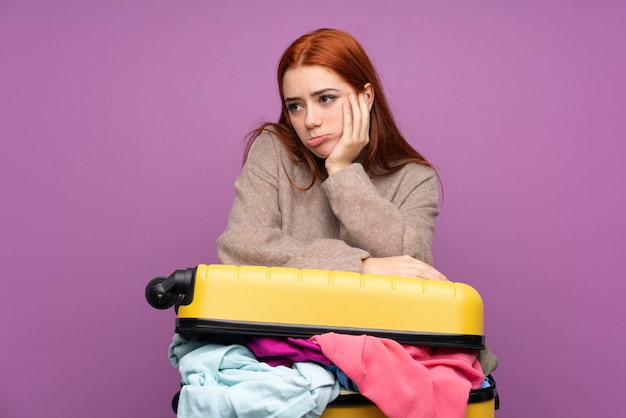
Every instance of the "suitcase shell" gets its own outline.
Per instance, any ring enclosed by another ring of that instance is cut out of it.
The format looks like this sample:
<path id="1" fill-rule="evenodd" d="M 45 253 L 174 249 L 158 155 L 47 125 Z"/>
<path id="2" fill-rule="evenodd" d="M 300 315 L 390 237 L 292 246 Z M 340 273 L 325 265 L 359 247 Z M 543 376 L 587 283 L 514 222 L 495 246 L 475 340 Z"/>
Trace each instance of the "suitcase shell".
<path id="1" fill-rule="evenodd" d="M 467 284 L 344 272 L 276 267 L 201 264 L 186 271 L 188 284 L 176 304 L 176 331 L 221 334 L 283 336 L 306 338 L 326 332 L 335 332 L 359 335 L 364 334 L 393 339 L 403 344 L 480 349 L 484 348 L 484 313 L 482 300 L 478 292 Z M 322 418 L 383 418 L 383 414 L 372 402 L 358 394 L 342 393 L 323 413 Z M 471 391 L 466 418 L 489 418 L 494 416 L 498 399 L 494 381 L 490 378 L 491 387 Z"/>
<path id="2" fill-rule="evenodd" d="M 377 275 L 364 275 L 356 273 L 274 267 L 215 265 L 197 265 L 192 302 L 178 307 L 177 332 L 198 331 L 298 337 L 306 338 L 325 332 L 339 332 L 353 334 L 366 334 L 394 339 L 401 343 L 479 349 L 484 347 L 482 299 L 476 290 L 466 284 Z"/>

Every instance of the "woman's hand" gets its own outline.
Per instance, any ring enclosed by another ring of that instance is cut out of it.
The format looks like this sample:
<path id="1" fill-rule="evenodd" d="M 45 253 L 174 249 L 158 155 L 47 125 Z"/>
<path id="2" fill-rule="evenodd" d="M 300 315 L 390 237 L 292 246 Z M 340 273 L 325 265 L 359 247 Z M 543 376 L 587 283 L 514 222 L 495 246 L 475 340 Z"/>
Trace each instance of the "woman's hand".
<path id="1" fill-rule="evenodd" d="M 379 274 L 393 276 L 399 276 L 419 278 L 431 280 L 449 281 L 444 275 L 428 264 L 407 255 L 399 256 L 379 258 L 369 258 L 362 260 L 364 271 L 367 274 Z"/>
<path id="2" fill-rule="evenodd" d="M 343 131 L 342 136 L 331 153 L 326 159 L 325 164 L 326 169 L 329 175 L 351 164 L 369 142 L 370 114 L 370 104 L 365 93 L 357 94 L 350 94 L 347 102 L 343 104 Z"/>

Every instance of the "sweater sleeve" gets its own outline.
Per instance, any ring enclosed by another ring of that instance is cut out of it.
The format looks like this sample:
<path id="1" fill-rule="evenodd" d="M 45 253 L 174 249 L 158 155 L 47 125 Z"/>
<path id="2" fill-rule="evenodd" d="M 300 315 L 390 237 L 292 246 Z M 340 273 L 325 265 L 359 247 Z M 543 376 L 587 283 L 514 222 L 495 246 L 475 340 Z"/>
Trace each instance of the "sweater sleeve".
<path id="1" fill-rule="evenodd" d="M 279 202 L 279 175 L 283 175 L 283 168 L 281 164 L 280 144 L 276 141 L 272 141 L 264 134 L 255 141 L 240 174 L 235 183 L 236 193 L 226 229 L 216 242 L 218 255 L 222 263 L 238 265 L 260 265 L 362 272 L 362 259 L 369 257 L 369 253 L 361 249 L 352 247 L 342 240 L 326 238 L 322 239 L 299 240 L 282 232 L 282 217 Z"/>
<path id="2" fill-rule="evenodd" d="M 433 170 L 425 166 L 413 163 L 406 166 L 394 175 L 390 175 L 374 179 L 376 186 L 366 173 L 361 164 L 353 163 L 328 178 L 322 185 L 334 213 L 340 221 L 341 237 L 348 245 L 364 249 L 374 257 L 409 255 L 432 265 L 431 247 L 434 230 L 434 220 L 438 213 L 438 180 Z"/>

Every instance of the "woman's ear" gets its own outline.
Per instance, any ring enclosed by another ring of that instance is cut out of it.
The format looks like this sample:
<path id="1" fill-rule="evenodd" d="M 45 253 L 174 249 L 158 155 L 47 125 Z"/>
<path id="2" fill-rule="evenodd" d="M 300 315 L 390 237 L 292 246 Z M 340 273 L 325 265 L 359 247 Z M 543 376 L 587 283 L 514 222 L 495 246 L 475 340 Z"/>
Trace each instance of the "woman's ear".
<path id="1" fill-rule="evenodd" d="M 363 88 L 363 93 L 368 102 L 369 110 L 371 111 L 374 101 L 374 91 L 372 86 L 371 83 L 366 83 Z"/>

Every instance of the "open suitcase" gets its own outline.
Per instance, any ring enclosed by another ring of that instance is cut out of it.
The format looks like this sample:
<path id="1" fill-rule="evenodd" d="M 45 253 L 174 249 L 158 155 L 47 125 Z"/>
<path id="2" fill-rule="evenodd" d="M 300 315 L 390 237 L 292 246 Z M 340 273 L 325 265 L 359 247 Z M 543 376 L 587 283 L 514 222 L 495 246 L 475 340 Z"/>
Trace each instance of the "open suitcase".
<path id="1" fill-rule="evenodd" d="M 277 267 L 214 265 L 201 264 L 194 268 L 176 271 L 167 277 L 158 277 L 150 281 L 146 288 L 146 298 L 153 307 L 160 309 L 176 307 L 176 332 L 306 338 L 329 332 L 357 335 L 363 334 L 392 339 L 407 345 L 480 349 L 484 348 L 483 305 L 480 295 L 471 287 L 466 284 L 322 270 L 305 270 Z M 369 400 L 357 393 L 348 392 L 342 394 L 326 408 L 321 418 L 375 418 L 384 417 L 383 413 Z M 466 418 L 490 418 L 498 407 L 498 398 L 494 380 L 489 376 L 489 384 L 484 388 L 470 391 Z M 394 315 L 389 315 L 389 307 L 393 307 Z"/>

